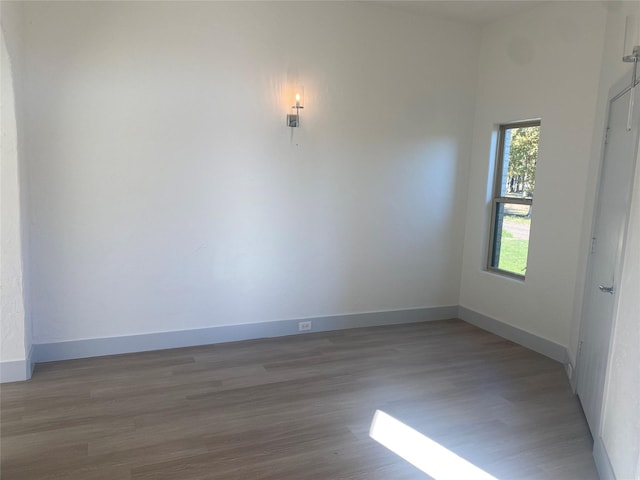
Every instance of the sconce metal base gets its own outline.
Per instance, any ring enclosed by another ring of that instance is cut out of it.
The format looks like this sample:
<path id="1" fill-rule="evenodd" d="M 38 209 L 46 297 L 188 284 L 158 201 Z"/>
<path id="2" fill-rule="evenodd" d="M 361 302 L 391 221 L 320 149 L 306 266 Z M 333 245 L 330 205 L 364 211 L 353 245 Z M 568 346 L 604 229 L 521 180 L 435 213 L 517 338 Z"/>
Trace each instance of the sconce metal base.
<path id="1" fill-rule="evenodd" d="M 290 127 L 299 127 L 299 115 L 297 114 L 287 114 L 287 126 Z"/>
<path id="2" fill-rule="evenodd" d="M 634 45 L 632 54 L 623 57 L 623 61 L 631 63 L 632 62 L 638 62 L 640 59 L 640 46 L 635 46 Z"/>

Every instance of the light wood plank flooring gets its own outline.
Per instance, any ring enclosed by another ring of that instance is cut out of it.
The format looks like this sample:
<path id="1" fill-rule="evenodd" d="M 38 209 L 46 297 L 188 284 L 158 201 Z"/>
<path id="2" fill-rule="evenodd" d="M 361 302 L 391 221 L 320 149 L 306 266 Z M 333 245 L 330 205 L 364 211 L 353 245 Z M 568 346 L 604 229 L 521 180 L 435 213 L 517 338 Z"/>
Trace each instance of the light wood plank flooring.
<path id="1" fill-rule="evenodd" d="M 231 479 L 424 479 L 429 477 L 368 437 L 368 432 L 375 409 L 381 409 L 500 479 L 597 479 L 591 453 L 592 443 L 579 405 L 571 390 L 561 364 L 458 320 L 370 328 L 41 364 L 30 381 L 1 386 L 1 480 L 58 479 L 160 480 Z"/>

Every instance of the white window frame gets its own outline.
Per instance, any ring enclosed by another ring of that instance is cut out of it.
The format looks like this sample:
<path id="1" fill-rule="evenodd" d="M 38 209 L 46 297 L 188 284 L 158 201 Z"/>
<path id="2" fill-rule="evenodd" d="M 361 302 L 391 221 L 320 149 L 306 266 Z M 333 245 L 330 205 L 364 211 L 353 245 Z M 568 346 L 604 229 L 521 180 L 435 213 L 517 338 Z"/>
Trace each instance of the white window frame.
<path id="1" fill-rule="evenodd" d="M 496 253 L 499 253 L 500 249 L 496 247 L 496 230 L 497 226 L 496 219 L 497 214 L 500 204 L 510 204 L 529 205 L 532 209 L 533 202 L 533 198 L 523 198 L 502 196 L 502 185 L 503 171 L 505 164 L 504 159 L 505 137 L 505 132 L 511 129 L 529 127 L 541 127 L 541 119 L 536 119 L 504 124 L 499 125 L 497 140 L 497 144 L 495 164 L 495 174 L 493 186 L 492 205 L 491 212 L 489 245 L 486 265 L 487 271 L 514 278 L 524 281 L 526 274 L 520 274 L 506 270 L 501 269 L 492 265 L 500 263 L 494 261 Z M 527 250 L 527 266 L 528 264 L 528 258 L 529 250 Z"/>

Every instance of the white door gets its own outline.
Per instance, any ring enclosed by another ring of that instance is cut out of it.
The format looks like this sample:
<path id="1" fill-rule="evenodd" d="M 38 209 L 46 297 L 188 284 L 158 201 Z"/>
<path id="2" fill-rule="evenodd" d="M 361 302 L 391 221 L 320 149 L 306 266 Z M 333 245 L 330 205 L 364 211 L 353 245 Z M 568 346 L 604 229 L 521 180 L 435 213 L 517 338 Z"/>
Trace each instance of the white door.
<path id="1" fill-rule="evenodd" d="M 576 369 L 577 391 L 593 436 L 598 435 L 610 341 L 617 298 L 618 279 L 621 268 L 623 245 L 630 204 L 636 155 L 640 109 L 640 101 L 636 100 L 631 131 L 627 131 L 627 125 L 630 91 L 611 100 L 607 136 L 601 174 L 589 267 L 583 307 L 580 341 Z"/>

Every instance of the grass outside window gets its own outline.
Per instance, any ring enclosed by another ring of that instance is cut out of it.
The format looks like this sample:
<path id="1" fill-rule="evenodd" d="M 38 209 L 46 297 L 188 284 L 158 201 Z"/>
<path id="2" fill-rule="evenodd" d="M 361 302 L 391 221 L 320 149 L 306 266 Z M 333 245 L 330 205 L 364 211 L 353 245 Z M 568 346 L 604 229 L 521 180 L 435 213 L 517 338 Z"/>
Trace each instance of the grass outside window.
<path id="1" fill-rule="evenodd" d="M 525 278 L 527 267 L 534 191 L 540 127 L 539 120 L 500 126 L 496 177 L 494 192 L 490 248 L 488 259 L 488 269 L 500 273 L 521 278 Z"/>

